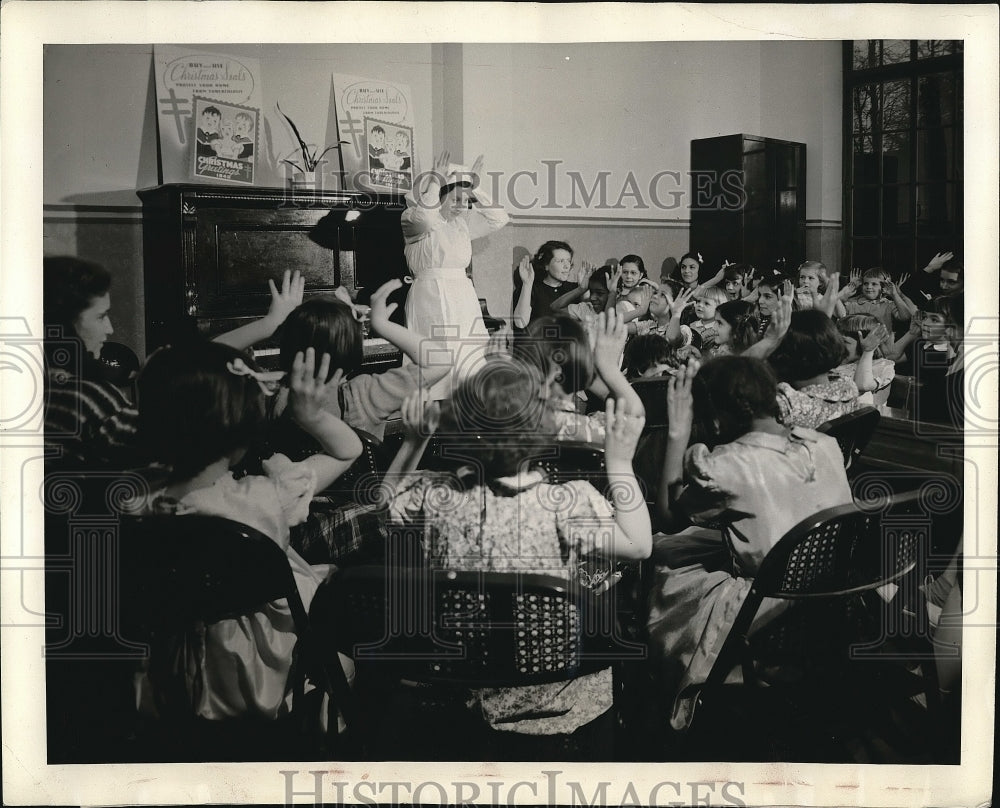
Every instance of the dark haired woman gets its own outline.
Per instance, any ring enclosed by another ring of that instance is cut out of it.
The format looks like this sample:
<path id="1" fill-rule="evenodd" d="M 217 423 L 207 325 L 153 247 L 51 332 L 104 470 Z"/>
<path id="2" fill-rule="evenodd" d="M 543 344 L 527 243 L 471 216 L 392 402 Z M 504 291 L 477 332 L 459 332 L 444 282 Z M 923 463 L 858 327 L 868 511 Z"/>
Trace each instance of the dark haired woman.
<path id="1" fill-rule="evenodd" d="M 687 523 L 725 525 L 721 536 L 668 538 L 659 550 L 656 582 L 653 587 L 649 629 L 653 650 L 662 654 L 664 675 L 681 690 L 705 680 L 765 555 L 790 527 L 819 510 L 852 501 L 839 446 L 833 438 L 802 427 L 790 428 L 778 422 L 775 376 L 765 362 L 750 357 L 724 356 L 709 361 L 699 370 L 693 362 L 671 379 L 667 400 L 669 435 L 657 505 L 661 515 L 676 531 Z M 686 697 L 675 702 L 671 722 L 676 729 L 684 729 L 692 719 L 694 700 Z M 765 601 L 757 620 L 778 614 L 775 603 Z M 703 442 L 687 447 L 696 416 Z"/>
<path id="2" fill-rule="evenodd" d="M 56 450 L 53 460 L 62 465 L 97 466 L 125 466 L 132 460 L 137 424 L 137 411 L 117 388 L 104 379 L 104 369 L 99 360 L 104 343 L 113 332 L 110 316 L 111 273 L 99 265 L 69 256 L 44 258 L 43 267 L 43 303 L 45 328 L 46 386 L 45 435 L 46 445 Z"/>
<path id="3" fill-rule="evenodd" d="M 450 163 L 449 153 L 444 150 L 435 162 L 433 172 L 423 175 L 417 187 L 406 196 L 407 207 L 401 218 L 406 261 L 414 280 L 406 301 L 406 320 L 409 328 L 429 338 L 448 336 L 448 349 L 453 352 L 454 375 L 441 380 L 432 389 L 433 398 L 446 398 L 454 379 L 459 380 L 474 372 L 484 362 L 487 336 L 482 320 L 482 313 L 475 288 L 465 272 L 472 259 L 472 241 L 506 225 L 510 219 L 502 208 L 494 206 L 479 182 L 483 169 L 483 157 L 478 156 L 470 171 Z"/>
<path id="4" fill-rule="evenodd" d="M 830 372 L 843 362 L 847 354 L 842 337 L 831 319 L 817 308 L 792 312 L 788 329 L 780 343 L 770 356 L 769 361 L 780 381 L 778 388 L 778 400 L 781 422 L 787 425 L 814 428 L 825 422 L 861 408 L 860 391 L 852 378 L 830 377 Z"/>

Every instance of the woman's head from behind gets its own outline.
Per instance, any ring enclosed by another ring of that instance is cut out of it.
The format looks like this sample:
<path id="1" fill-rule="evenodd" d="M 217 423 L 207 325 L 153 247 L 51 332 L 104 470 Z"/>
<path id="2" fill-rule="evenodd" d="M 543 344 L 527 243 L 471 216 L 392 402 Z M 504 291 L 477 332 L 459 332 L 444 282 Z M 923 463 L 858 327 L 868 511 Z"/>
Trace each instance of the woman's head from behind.
<path id="1" fill-rule="evenodd" d="M 441 422 L 438 433 L 445 442 L 453 440 L 462 445 L 464 455 L 480 463 L 487 480 L 516 474 L 530 458 L 538 456 L 538 445 L 552 439 L 557 431 L 556 422 L 543 394 L 543 376 L 535 367 L 518 359 L 492 358 L 476 373 L 463 381 L 442 408 Z"/>
<path id="2" fill-rule="evenodd" d="M 747 301 L 738 300 L 724 302 L 716 307 L 714 315 L 714 321 L 717 333 L 716 345 L 728 345 L 733 353 L 740 353 L 757 341 L 759 322 L 756 316 L 755 307 Z"/>
<path id="3" fill-rule="evenodd" d="M 317 358 L 328 352 L 331 358 L 330 377 L 338 369 L 342 369 L 346 377 L 360 369 L 363 359 L 363 330 L 350 307 L 341 301 L 329 296 L 322 296 L 305 301 L 287 317 L 281 328 L 280 337 L 280 369 L 290 374 L 296 354 L 310 347 L 315 348 Z"/>
<path id="4" fill-rule="evenodd" d="M 571 272 L 573 260 L 573 251 L 568 243 L 561 241 L 546 241 L 536 252 L 532 259 L 532 264 L 536 274 L 536 281 L 543 279 L 546 275 L 554 285 L 568 281 Z"/>
<path id="5" fill-rule="evenodd" d="M 535 368 L 541 373 L 546 385 L 558 393 L 568 394 L 583 390 L 592 383 L 595 372 L 594 359 L 589 337 L 583 325 L 578 321 L 564 315 L 550 315 L 531 322 L 522 335 L 518 335 L 513 344 L 514 357 Z"/>
<path id="6" fill-rule="evenodd" d="M 778 418 L 777 381 L 771 368 L 763 361 L 755 358 L 738 356 L 722 356 L 710 360 L 699 369 L 692 387 L 694 411 L 701 422 L 700 434 L 712 437 L 708 442 L 712 446 L 729 443 L 752 430 L 754 419 Z"/>
<path id="7" fill-rule="evenodd" d="M 836 367 L 844 361 L 846 350 L 842 336 L 833 322 L 824 312 L 814 309 L 792 312 L 788 330 L 781 342 L 770 356 L 769 361 L 780 380 L 791 383 L 807 381 Z"/>
<path id="8" fill-rule="evenodd" d="M 80 340 L 87 354 L 94 358 L 99 358 L 103 344 L 113 332 L 109 314 L 111 277 L 109 272 L 100 265 L 69 256 L 43 258 L 43 299 L 44 319 L 45 325 L 61 327 L 65 338 Z"/>
<path id="9" fill-rule="evenodd" d="M 139 410 L 139 435 L 152 457 L 170 467 L 172 478 L 179 480 L 190 479 L 218 460 L 226 457 L 230 465 L 237 462 L 264 425 L 264 396 L 260 383 L 245 371 L 258 371 L 251 359 L 236 349 L 219 342 L 191 342 L 183 347 L 165 347 L 153 353 L 140 374 L 138 382 Z"/>

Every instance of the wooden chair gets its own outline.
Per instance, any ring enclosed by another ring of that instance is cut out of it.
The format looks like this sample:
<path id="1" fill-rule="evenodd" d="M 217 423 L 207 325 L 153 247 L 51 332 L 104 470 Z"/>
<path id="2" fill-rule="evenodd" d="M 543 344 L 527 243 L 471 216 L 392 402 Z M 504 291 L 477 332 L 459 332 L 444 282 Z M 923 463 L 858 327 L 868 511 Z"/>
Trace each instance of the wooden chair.
<path id="1" fill-rule="evenodd" d="M 817 427 L 817 431 L 834 437 L 837 441 L 844 456 L 845 468 L 849 469 L 856 458 L 860 457 L 874 434 L 881 419 L 879 411 L 873 407 L 863 407 L 859 409 L 826 422 Z"/>
<path id="2" fill-rule="evenodd" d="M 139 757 L 149 754 L 156 760 L 271 760 L 278 752 L 316 758 L 327 751 L 320 727 L 321 696 L 330 693 L 330 738 L 336 738 L 336 704 L 350 723 L 353 719 L 351 695 L 338 656 L 333 655 L 334 669 L 326 669 L 285 553 L 274 541 L 249 526 L 219 517 L 194 515 L 130 517 L 123 519 L 120 559 L 122 574 L 122 608 L 128 632 L 149 644 L 148 671 L 161 697 L 160 718 L 143 721 Z M 208 720 L 194 716 L 183 670 L 176 670 L 178 647 L 218 620 L 254 614 L 266 604 L 283 599 L 288 603 L 297 639 L 290 676 L 292 699 L 290 714 L 272 721 L 256 716 L 241 716 L 226 720 Z M 305 687 L 307 678 L 314 688 L 308 696 Z"/>
<path id="3" fill-rule="evenodd" d="M 426 739 L 435 735 L 425 728 L 415 746 L 403 733 L 401 716 L 408 708 L 387 707 L 391 698 L 400 698 L 401 681 L 411 683 L 407 696 L 422 721 L 470 721 L 461 694 L 468 688 L 518 687 L 566 681 L 610 667 L 618 660 L 645 656 L 645 647 L 626 640 L 615 623 L 615 600 L 609 595 L 597 596 L 562 577 L 523 573 L 464 572 L 378 566 L 342 569 L 327 591 L 329 601 L 321 608 L 314 605 L 314 614 L 329 616 L 317 629 L 322 632 L 328 658 L 338 648 L 356 660 L 359 681 L 370 690 L 361 724 L 367 728 L 368 753 L 385 754 L 387 740 L 393 755 L 415 755 L 409 759 L 425 759 L 437 751 L 427 746 Z M 471 728 L 469 736 L 459 733 L 457 753 L 479 760 Z M 441 693 L 454 695 L 442 704 Z M 445 733 L 451 735 L 457 731 L 452 725 Z"/>
<path id="4" fill-rule="evenodd" d="M 738 720 L 767 720 L 780 727 L 783 719 L 805 725 L 810 737 L 832 736 L 831 722 L 839 721 L 837 709 L 862 712 L 876 667 L 871 660 L 857 658 L 857 651 L 879 638 L 883 625 L 873 625 L 871 611 L 860 596 L 911 576 L 927 543 L 927 522 L 921 515 L 918 491 L 889 499 L 879 510 L 864 510 L 853 504 L 826 509 L 792 527 L 766 555 L 705 683 L 688 687 L 682 696 L 695 697 L 695 717 L 689 734 L 695 746 L 718 737 L 718 714 L 712 719 L 704 713 L 723 704 L 743 715 Z M 794 602 L 787 609 L 757 631 L 750 630 L 765 597 Z M 725 683 L 737 668 L 742 674 L 742 684 Z M 762 703 L 767 707 L 757 714 L 751 710 Z M 768 754 L 759 747 L 752 754 Z"/>

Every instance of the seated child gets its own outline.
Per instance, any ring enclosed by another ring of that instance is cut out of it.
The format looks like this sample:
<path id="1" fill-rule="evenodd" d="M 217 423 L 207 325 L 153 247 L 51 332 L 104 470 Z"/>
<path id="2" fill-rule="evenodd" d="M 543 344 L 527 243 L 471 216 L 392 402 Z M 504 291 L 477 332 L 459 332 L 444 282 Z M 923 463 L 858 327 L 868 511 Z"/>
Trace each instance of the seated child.
<path id="1" fill-rule="evenodd" d="M 722 303 L 714 309 L 714 328 L 715 334 L 712 355 L 717 356 L 742 353 L 759 339 L 759 326 L 755 306 L 744 300 L 735 300 Z"/>
<path id="2" fill-rule="evenodd" d="M 859 401 L 860 393 L 854 380 L 835 376 L 831 378 L 831 371 L 842 363 L 846 355 L 846 349 L 842 338 L 832 320 L 824 313 L 816 309 L 792 312 L 787 333 L 768 359 L 780 381 L 778 388 L 778 402 L 781 422 L 788 426 L 801 426 L 811 428 L 864 406 Z"/>
<path id="3" fill-rule="evenodd" d="M 199 514 L 224 517 L 251 526 L 269 537 L 285 550 L 304 606 L 308 609 L 327 570 L 310 567 L 289 544 L 290 527 L 305 520 L 313 492 L 332 483 L 361 454 L 362 444 L 352 429 L 321 406 L 339 377 L 328 383 L 330 356 L 324 354 L 317 368 L 315 351 L 311 348 L 296 357 L 291 371 L 289 408 L 295 421 L 321 444 L 323 451 L 297 464 L 278 454 L 264 462 L 264 475 L 235 478 L 230 470 L 240 459 L 264 423 L 264 400 L 270 375 L 261 373 L 249 358 L 230 346 L 208 342 L 182 348 L 161 348 L 149 360 L 139 379 L 139 435 L 166 470 L 166 486 L 149 494 L 147 512 L 172 515 Z M 264 604 L 250 617 L 225 618 L 207 626 L 204 633 L 185 642 L 180 668 L 187 671 L 187 707 L 197 716 L 211 720 L 248 715 L 272 720 L 286 712 L 296 637 L 286 599 Z M 178 707 L 167 702 L 173 690 L 157 680 L 154 670 L 140 680 L 140 702 L 163 715 Z"/>
<path id="4" fill-rule="evenodd" d="M 671 378 L 668 399 L 669 434 L 657 502 L 662 519 L 675 532 L 690 522 L 716 527 L 721 523 L 723 536 L 667 536 L 658 545 L 648 624 L 651 647 L 659 657 L 668 691 L 676 695 L 671 721 L 673 728 L 683 731 L 693 718 L 696 692 L 680 695 L 689 686 L 704 682 L 747 594 L 762 560 L 787 530 L 811 514 L 852 500 L 839 445 L 833 438 L 802 427 L 791 428 L 778 422 L 776 378 L 765 362 L 743 356 L 723 356 L 709 361 L 699 370 L 695 362 Z M 754 625 L 755 630 L 778 615 L 788 602 L 769 600 L 763 604 Z M 689 446 L 692 429 L 697 427 L 701 441 Z"/>
<path id="5" fill-rule="evenodd" d="M 590 337 L 579 322 L 567 317 L 551 316 L 531 323 L 522 335 L 515 337 L 512 352 L 514 357 L 536 368 L 543 376 L 550 405 L 556 412 L 558 440 L 602 443 L 605 435 L 602 412 L 585 415 L 579 411 L 584 405 L 583 391 L 587 390 L 602 400 L 611 394 L 618 398 L 627 398 L 633 411 L 641 411 L 641 403 L 620 370 L 620 362 L 627 335 L 625 324 L 613 308 L 599 315 L 592 342 Z"/>
<path id="6" fill-rule="evenodd" d="M 885 357 L 884 351 L 892 349 L 893 339 L 883 324 L 872 315 L 860 314 L 851 314 L 837 321 L 837 327 L 842 336 L 847 353 L 843 362 L 830 373 L 835 376 L 854 379 L 861 394 L 859 401 L 862 405 L 871 405 L 883 410 L 888 399 L 891 383 L 895 376 L 894 361 Z"/>
<path id="7" fill-rule="evenodd" d="M 318 354 L 328 353 L 331 357 L 330 378 L 337 374 L 337 382 L 323 407 L 353 427 L 363 429 L 380 438 L 384 435 L 387 418 L 398 412 L 403 399 L 420 387 L 430 387 L 448 374 L 451 368 L 445 365 L 430 365 L 426 357 L 430 357 L 434 342 L 389 319 L 397 304 L 387 304 L 387 297 L 403 284 L 396 278 L 382 286 L 371 295 L 371 328 L 378 334 L 400 348 L 412 363 L 375 374 L 358 374 L 363 358 L 363 328 L 356 308 L 351 303 L 332 297 L 317 297 L 303 303 L 288 315 L 281 332 L 279 364 L 282 370 L 289 374 L 297 354 L 311 348 Z M 268 419 L 279 419 L 288 405 L 288 388 L 286 383 L 275 397 L 269 401 Z"/>
<path id="8" fill-rule="evenodd" d="M 692 331 L 689 326 L 681 323 L 681 318 L 690 301 L 692 294 L 691 290 L 682 290 L 675 296 L 671 283 L 662 283 L 650 298 L 648 306 L 648 318 L 637 319 L 627 323 L 629 334 L 642 335 L 656 333 L 666 338 L 677 349 L 692 345 Z"/>
<path id="9" fill-rule="evenodd" d="M 725 292 L 717 286 L 710 286 L 701 290 L 695 297 L 694 308 L 697 319 L 690 323 L 690 328 L 701 336 L 701 351 L 703 356 L 713 356 L 716 345 L 717 335 L 715 315 L 717 306 L 727 302 L 727 297 Z"/>
<path id="10" fill-rule="evenodd" d="M 644 316 L 648 310 L 650 299 L 658 287 L 649 279 L 642 257 L 630 253 L 619 260 L 619 280 L 616 286 L 617 296 L 617 307 L 620 313 L 625 314 L 637 312 L 636 317 Z"/>
<path id="11" fill-rule="evenodd" d="M 864 314 L 874 316 L 892 334 L 894 326 L 894 321 L 909 322 L 917 307 L 900 293 L 899 286 L 891 281 L 887 273 L 879 266 L 867 270 L 860 278 L 853 272 L 843 297 L 848 298 L 842 303 L 847 314 Z M 905 282 L 905 274 L 901 280 Z"/>
<path id="12" fill-rule="evenodd" d="M 642 500 L 630 462 L 644 421 L 640 412 L 630 411 L 624 398 L 606 409 L 605 463 L 612 480 L 611 504 L 586 480 L 553 485 L 530 462 L 540 446 L 551 440 L 558 428 L 544 397 L 545 382 L 536 368 L 516 360 L 493 359 L 474 377 L 466 380 L 442 409 L 440 429 L 434 404 L 425 410 L 423 402 L 414 397 L 402 407 L 407 436 L 386 477 L 385 505 L 392 521 L 423 524 L 423 547 L 433 568 L 551 574 L 589 584 L 594 579 L 579 572 L 585 557 L 600 556 L 608 570 L 615 561 L 646 558 L 650 553 L 651 535 L 647 510 L 634 504 Z M 472 691 L 469 707 L 495 732 L 543 736 L 564 736 L 606 716 L 613 704 L 611 667 L 573 680 L 519 688 L 488 688 Z M 434 429 L 444 436 L 454 435 L 467 445 L 470 436 L 478 436 L 475 463 L 456 475 L 413 471 Z"/>

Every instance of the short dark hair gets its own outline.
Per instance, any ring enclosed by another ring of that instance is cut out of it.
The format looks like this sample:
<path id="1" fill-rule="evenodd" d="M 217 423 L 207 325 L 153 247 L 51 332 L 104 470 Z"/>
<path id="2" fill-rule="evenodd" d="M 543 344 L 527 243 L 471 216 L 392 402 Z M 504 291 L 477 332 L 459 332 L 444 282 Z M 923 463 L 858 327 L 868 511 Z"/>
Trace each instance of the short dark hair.
<path id="1" fill-rule="evenodd" d="M 964 330 L 964 293 L 954 293 L 956 294 L 943 295 L 936 297 L 931 301 L 930 310 L 943 316 L 947 324 L 957 327 L 960 331 Z"/>
<path id="2" fill-rule="evenodd" d="M 816 308 L 792 312 L 788 332 L 768 359 L 781 381 L 794 382 L 806 380 L 832 369 L 840 364 L 846 356 L 846 349 L 840 333 L 829 316 Z"/>
<path id="3" fill-rule="evenodd" d="M 202 114 L 210 114 L 222 117 L 220 110 L 214 106 L 208 106 L 202 109 Z"/>
<path id="4" fill-rule="evenodd" d="M 655 365 L 667 363 L 677 365 L 675 352 L 666 338 L 659 334 L 652 333 L 632 336 L 626 344 L 623 357 L 624 373 L 628 378 L 639 377 L 647 370 Z"/>
<path id="5" fill-rule="evenodd" d="M 643 260 L 640 256 L 633 254 L 628 254 L 621 258 L 619 262 L 619 268 L 626 263 L 631 263 L 635 264 L 639 270 L 642 277 L 648 277 L 648 275 Z"/>
<path id="6" fill-rule="evenodd" d="M 587 332 L 580 322 L 566 315 L 547 315 L 530 323 L 522 334 L 517 335 L 513 343 L 512 352 L 515 357 L 537 369 L 544 379 L 548 377 L 553 363 L 557 366 L 559 374 L 557 378 L 566 393 L 572 393 L 587 388 L 592 381 L 595 373 L 594 359 Z"/>
<path id="7" fill-rule="evenodd" d="M 71 337 L 75 334 L 74 323 L 81 313 L 92 305 L 94 300 L 110 291 L 111 275 L 103 266 L 71 256 L 52 256 L 43 258 L 43 317 L 45 325 L 62 326 L 65 336 Z"/>
<path id="8" fill-rule="evenodd" d="M 536 272 L 544 272 L 546 268 L 551 261 L 556 250 L 565 250 L 572 256 L 574 252 L 570 245 L 563 241 L 551 240 L 542 244 L 536 252 L 532 259 L 532 265 Z"/>
<path id="9" fill-rule="evenodd" d="M 724 269 L 724 281 L 738 281 L 750 271 L 750 265 L 743 263 L 738 263 L 734 264 L 731 264 Z"/>
<path id="10" fill-rule="evenodd" d="M 731 328 L 730 349 L 735 354 L 739 354 L 758 341 L 758 335 L 760 324 L 756 314 L 756 309 L 754 305 L 744 300 L 734 300 L 719 304 L 716 308 L 716 314 L 722 318 Z"/>
<path id="11" fill-rule="evenodd" d="M 279 361 L 280 369 L 290 374 L 296 354 L 310 347 L 315 348 L 317 365 L 324 352 L 331 355 L 330 376 L 339 368 L 348 376 L 359 371 L 363 360 L 363 329 L 348 306 L 332 296 L 324 295 L 306 301 L 300 305 L 287 317 L 280 330 L 280 346 Z"/>
<path id="12" fill-rule="evenodd" d="M 777 392 L 777 381 L 771 368 L 762 360 L 750 357 L 726 355 L 711 359 L 700 368 L 692 386 L 695 413 L 701 422 L 700 434 L 709 438 L 707 442 L 712 446 L 729 443 L 750 431 L 755 418 L 778 417 Z"/>
<path id="13" fill-rule="evenodd" d="M 139 438 L 152 458 L 169 466 L 171 478 L 177 480 L 190 479 L 216 461 L 248 447 L 264 425 L 263 393 L 257 381 L 246 375 L 239 375 L 229 370 L 227 364 L 240 360 L 252 370 L 258 369 L 251 358 L 236 349 L 220 343 L 204 340 L 189 342 L 182 346 L 161 348 L 149 358 L 138 379 Z"/>
<path id="14" fill-rule="evenodd" d="M 557 432 L 557 425 L 552 411 L 543 397 L 543 376 L 537 368 L 517 359 L 495 357 L 489 359 L 476 373 L 463 380 L 443 406 L 438 434 L 444 443 L 457 442 L 462 445 L 462 454 L 480 465 L 488 480 L 515 474 L 523 469 L 525 463 L 539 455 L 538 446 L 551 443 Z"/>

